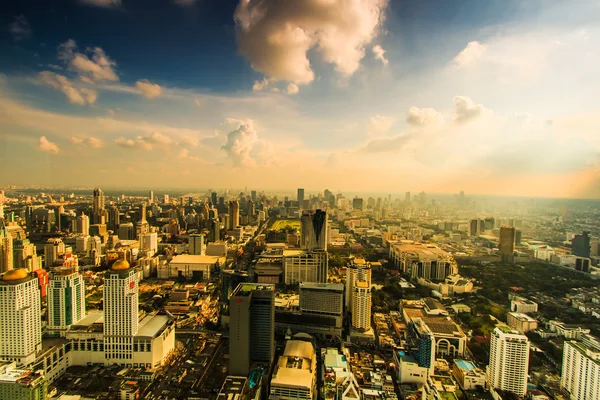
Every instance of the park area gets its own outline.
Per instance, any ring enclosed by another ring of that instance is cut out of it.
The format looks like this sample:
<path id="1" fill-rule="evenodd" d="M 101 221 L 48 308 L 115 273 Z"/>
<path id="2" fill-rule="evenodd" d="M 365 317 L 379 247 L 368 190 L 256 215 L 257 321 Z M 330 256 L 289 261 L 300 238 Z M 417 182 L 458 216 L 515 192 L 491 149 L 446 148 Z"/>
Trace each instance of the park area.
<path id="1" fill-rule="evenodd" d="M 296 229 L 294 230 L 300 231 L 301 223 L 299 219 L 278 219 L 273 222 L 269 229 L 279 231 L 291 229 Z"/>

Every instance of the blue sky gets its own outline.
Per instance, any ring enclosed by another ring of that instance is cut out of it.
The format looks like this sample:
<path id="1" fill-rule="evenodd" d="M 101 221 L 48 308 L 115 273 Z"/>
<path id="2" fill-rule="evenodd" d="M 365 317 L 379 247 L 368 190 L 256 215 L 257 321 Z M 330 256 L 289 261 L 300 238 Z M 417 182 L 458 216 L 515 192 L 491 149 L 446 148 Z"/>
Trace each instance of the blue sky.
<path id="1" fill-rule="evenodd" d="M 66 0 L 51 2 L 25 1 L 4 5 L 0 25 L 0 157 L 19 168 L 1 169 L 0 184 L 60 184 L 145 187 L 153 185 L 190 188 L 254 186 L 267 189 L 307 188 L 376 191 L 468 192 L 486 194 L 600 197 L 600 119 L 599 37 L 600 1 L 449 1 L 303 0 L 284 2 L 273 0 Z"/>

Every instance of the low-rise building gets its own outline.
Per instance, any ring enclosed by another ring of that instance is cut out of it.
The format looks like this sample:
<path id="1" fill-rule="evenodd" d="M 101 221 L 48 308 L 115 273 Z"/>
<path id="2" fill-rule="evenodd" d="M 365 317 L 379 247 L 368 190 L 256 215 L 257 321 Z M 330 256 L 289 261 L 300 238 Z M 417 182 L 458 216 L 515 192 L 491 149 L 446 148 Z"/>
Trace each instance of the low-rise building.
<path id="1" fill-rule="evenodd" d="M 511 299 L 511 304 L 510 308 L 512 312 L 523 313 L 534 313 L 538 311 L 538 304 L 528 299 L 518 296 L 514 296 L 512 300 Z"/>
<path id="2" fill-rule="evenodd" d="M 207 256 L 197 255 L 182 254 L 176 256 L 167 264 L 158 267 L 158 278 L 162 279 L 175 278 L 182 276 L 188 279 L 203 280 L 209 280 L 211 272 L 215 267 L 223 266 L 225 262 L 225 257 L 205 255 Z"/>
<path id="3" fill-rule="evenodd" d="M 454 359 L 452 373 L 463 390 L 475 390 L 479 387 L 485 388 L 486 383 L 486 376 L 484 371 L 476 367 L 474 363 L 470 361 L 458 359 Z"/>
<path id="4" fill-rule="evenodd" d="M 515 329 L 521 333 L 525 333 L 529 331 L 537 329 L 539 323 L 535 319 L 523 313 L 513 312 L 509 312 L 507 316 L 507 322 L 508 326 Z"/>
<path id="5" fill-rule="evenodd" d="M 287 341 L 283 354 L 279 359 L 274 369 L 271 380 L 269 400 L 311 399 L 315 400 L 317 397 L 316 378 L 316 356 L 311 337 L 305 334 L 296 334 L 292 339 Z"/>
<path id="6" fill-rule="evenodd" d="M 42 372 L 29 369 L 16 369 L 16 362 L 8 362 L 0 361 L 0 399 L 13 400 L 45 400 L 47 397 L 47 382 Z"/>

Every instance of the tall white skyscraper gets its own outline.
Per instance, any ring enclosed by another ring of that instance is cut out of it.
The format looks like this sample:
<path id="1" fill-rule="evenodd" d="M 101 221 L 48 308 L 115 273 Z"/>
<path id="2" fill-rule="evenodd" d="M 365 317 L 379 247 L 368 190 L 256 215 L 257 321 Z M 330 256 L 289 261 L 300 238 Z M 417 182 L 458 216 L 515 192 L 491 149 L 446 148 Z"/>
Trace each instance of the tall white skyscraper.
<path id="1" fill-rule="evenodd" d="M 121 260 L 114 263 L 110 270 L 105 273 L 104 288 L 104 337 L 105 363 L 132 364 L 134 335 L 138 332 L 139 317 L 138 310 L 138 274 L 126 261 Z"/>
<path id="2" fill-rule="evenodd" d="M 521 396 L 525 396 L 527 389 L 530 344 L 528 338 L 524 335 L 520 334 L 516 331 L 506 327 L 501 328 L 496 327 L 491 336 L 489 365 L 487 371 L 489 384 L 492 389 L 499 389 L 511 392 Z"/>
<path id="3" fill-rule="evenodd" d="M 345 304 L 348 312 L 352 312 L 354 288 L 356 282 L 363 281 L 367 283 L 370 288 L 371 282 L 371 265 L 362 258 L 354 258 L 347 267 L 346 272 L 346 291 Z"/>
<path id="4" fill-rule="evenodd" d="M 570 400 L 577 400 L 600 399 L 600 348 L 583 343 L 574 341 L 564 342 L 564 346 L 561 381 L 561 388 L 568 393 Z"/>
<path id="5" fill-rule="evenodd" d="M 327 232 L 328 218 L 326 210 L 321 210 L 309 210 L 303 211 L 301 218 L 301 247 L 306 250 L 327 250 Z"/>
<path id="6" fill-rule="evenodd" d="M 86 316 L 85 298 L 85 283 L 81 275 L 73 268 L 60 268 L 53 271 L 47 287 L 47 298 L 48 330 L 57 333 L 63 336 L 70 325 L 75 324 Z"/>
<path id="7" fill-rule="evenodd" d="M 371 327 L 371 291 L 370 284 L 363 280 L 355 281 L 352 297 L 352 327 L 362 331 L 368 331 Z"/>
<path id="8" fill-rule="evenodd" d="M 42 349 L 40 293 L 37 278 L 28 274 L 26 269 L 16 269 L 5 273 L 0 282 L 0 359 L 15 362 L 26 365 L 35 361 L 37 351 Z"/>
<path id="9" fill-rule="evenodd" d="M 13 239 L 11 234 L 7 231 L 3 218 L 0 222 L 0 273 L 8 271 L 13 269 L 14 258 L 13 251 Z"/>

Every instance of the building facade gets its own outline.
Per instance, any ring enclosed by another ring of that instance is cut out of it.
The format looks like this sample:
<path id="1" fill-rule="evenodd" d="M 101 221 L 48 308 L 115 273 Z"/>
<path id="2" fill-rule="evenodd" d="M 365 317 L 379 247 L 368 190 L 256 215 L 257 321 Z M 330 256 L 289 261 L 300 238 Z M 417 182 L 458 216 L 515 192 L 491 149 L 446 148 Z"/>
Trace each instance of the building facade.
<path id="1" fill-rule="evenodd" d="M 520 396 L 525 396 L 527 389 L 530 344 L 528 338 L 514 330 L 508 329 L 495 328 L 491 336 L 490 351 L 490 356 L 487 374 L 489 384 L 491 389 L 499 389 L 511 392 Z"/>
<path id="2" fill-rule="evenodd" d="M 73 268 L 63 268 L 53 271 L 47 289 L 47 311 L 48 323 L 47 328 L 49 332 L 57 333 L 63 337 L 69 326 L 76 323 L 84 318 L 86 314 L 85 299 L 85 283 L 81 275 Z"/>
<path id="3" fill-rule="evenodd" d="M 503 226 L 500 228 L 499 241 L 499 252 L 502 262 L 507 263 L 514 263 L 514 255 L 516 240 L 516 229 L 511 226 Z"/>
<path id="4" fill-rule="evenodd" d="M 300 242 L 301 248 L 309 251 L 312 250 L 327 250 L 327 236 L 328 216 L 326 210 L 316 209 L 318 210 L 306 210 L 302 212 L 301 221 L 301 238 Z"/>
<path id="5" fill-rule="evenodd" d="M 573 341 L 569 341 L 564 343 L 561 383 L 561 387 L 568 395 L 570 400 L 577 400 L 600 399 L 600 348 L 590 346 L 580 342 Z"/>
<path id="6" fill-rule="evenodd" d="M 363 280 L 355 281 L 352 297 L 352 328 L 362 331 L 367 331 L 371 329 L 371 289 L 370 284 Z"/>
<path id="7" fill-rule="evenodd" d="M 458 274 L 458 267 L 453 257 L 448 253 L 434 245 L 404 240 L 390 245 L 390 259 L 404 274 L 408 275 L 414 280 L 422 278 L 432 281 L 442 282 L 449 276 Z"/>
<path id="8" fill-rule="evenodd" d="M 288 255 L 284 252 L 283 261 L 284 282 L 287 284 L 296 284 L 302 282 L 312 282 L 323 283 L 327 282 L 328 274 L 328 264 L 329 256 L 327 251 L 319 250 L 313 250 L 296 254 Z"/>

